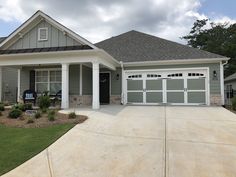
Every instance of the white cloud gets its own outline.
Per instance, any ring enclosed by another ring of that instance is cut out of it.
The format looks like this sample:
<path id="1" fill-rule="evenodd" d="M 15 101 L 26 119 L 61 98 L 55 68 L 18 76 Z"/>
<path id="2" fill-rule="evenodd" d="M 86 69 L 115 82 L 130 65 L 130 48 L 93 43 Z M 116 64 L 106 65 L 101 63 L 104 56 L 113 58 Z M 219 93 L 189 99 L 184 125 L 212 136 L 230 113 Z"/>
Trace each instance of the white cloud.
<path id="1" fill-rule="evenodd" d="M 104 39 L 133 29 L 138 30 L 179 42 L 182 42 L 179 37 L 186 35 L 190 30 L 194 21 L 197 19 L 203 19 L 208 17 L 204 14 L 200 14 L 198 11 L 201 5 L 200 0 L 145 0 L 147 1 L 139 0 L 91 0 L 87 1 L 81 0 L 70 0 L 70 4 L 68 1 L 48 0 L 40 0 L 42 1 L 34 0 L 29 1 L 23 0 L 0 0 L 0 19 L 9 22 L 14 21 L 23 22 L 39 9 L 50 15 L 50 16 L 92 42 L 96 42 Z M 212 19 L 218 22 L 227 21 L 236 22 L 228 17 L 219 17 Z"/>

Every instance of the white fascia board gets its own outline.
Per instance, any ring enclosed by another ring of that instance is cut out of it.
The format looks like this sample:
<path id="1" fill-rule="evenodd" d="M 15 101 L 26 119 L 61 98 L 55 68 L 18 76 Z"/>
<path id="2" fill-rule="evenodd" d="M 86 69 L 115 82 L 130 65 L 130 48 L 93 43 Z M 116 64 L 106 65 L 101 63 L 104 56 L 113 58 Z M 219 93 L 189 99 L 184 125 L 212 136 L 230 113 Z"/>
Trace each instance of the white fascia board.
<path id="1" fill-rule="evenodd" d="M 8 42 L 15 36 L 19 33 L 31 23 L 38 17 L 40 16 L 49 23 L 55 27 L 60 29 L 61 31 L 65 31 L 67 33 L 74 39 L 88 45 L 94 49 L 97 49 L 97 47 L 90 42 L 74 32 L 61 24 L 52 18 L 41 11 L 38 11 L 32 16 L 24 23 L 15 31 L 6 38 L 0 45 L 1 48 L 3 46 Z"/>
<path id="2" fill-rule="evenodd" d="M 137 62 L 123 62 L 124 66 L 144 66 L 161 65 L 165 65 L 182 64 L 194 64 L 211 63 L 215 63 L 223 61 L 227 61 L 231 58 L 212 58 L 214 59 L 210 58 L 212 59 L 190 59 L 174 60 L 158 61 L 153 61 Z"/>

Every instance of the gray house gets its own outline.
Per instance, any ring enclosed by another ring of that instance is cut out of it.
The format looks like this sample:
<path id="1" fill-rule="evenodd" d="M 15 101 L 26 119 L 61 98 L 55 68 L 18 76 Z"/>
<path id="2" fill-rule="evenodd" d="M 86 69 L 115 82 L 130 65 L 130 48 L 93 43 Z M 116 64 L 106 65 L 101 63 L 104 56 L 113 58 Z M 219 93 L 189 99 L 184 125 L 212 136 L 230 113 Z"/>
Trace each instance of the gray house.
<path id="1" fill-rule="evenodd" d="M 93 44 L 56 21 L 39 10 L 18 28 L 7 37 L 0 40 L 0 68 L 1 100 L 5 99 L 6 89 L 12 94 L 12 98 L 16 94 L 17 101 L 21 101 L 23 92 L 28 89 L 34 90 L 39 94 L 45 91 L 49 91 L 51 95 L 61 91 L 62 97 L 61 107 L 65 109 L 71 107 L 77 107 L 81 105 L 92 105 L 93 109 L 98 109 L 101 104 L 124 104 L 157 105 L 165 104 L 180 105 L 220 105 L 224 104 L 224 90 L 223 65 L 227 62 L 228 58 L 219 55 L 196 49 L 150 35 L 135 31 L 130 31 L 120 35 L 107 39 L 96 44 Z"/>
<path id="2" fill-rule="evenodd" d="M 236 73 L 233 74 L 225 78 L 224 80 L 225 88 L 224 86 L 225 90 L 225 102 L 227 105 L 231 105 L 231 100 L 235 95 L 236 97 Z"/>

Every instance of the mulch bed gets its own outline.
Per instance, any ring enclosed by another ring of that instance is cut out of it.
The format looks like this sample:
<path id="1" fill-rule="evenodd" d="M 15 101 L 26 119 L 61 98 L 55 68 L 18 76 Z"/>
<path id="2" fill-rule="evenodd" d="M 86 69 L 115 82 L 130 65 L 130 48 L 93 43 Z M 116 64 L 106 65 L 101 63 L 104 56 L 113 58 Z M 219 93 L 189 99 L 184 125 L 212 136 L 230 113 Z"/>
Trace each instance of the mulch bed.
<path id="1" fill-rule="evenodd" d="M 0 117 L 0 124 L 2 124 L 9 127 L 13 127 L 30 128 L 45 127 L 53 125 L 70 123 L 74 124 L 78 124 L 82 123 L 87 120 L 88 116 L 78 115 L 77 114 L 76 118 L 72 119 L 67 118 L 69 117 L 68 115 L 59 113 L 56 109 L 55 111 L 56 113 L 55 115 L 55 119 L 54 121 L 50 121 L 49 122 L 47 113 L 42 113 L 40 118 L 36 119 L 32 116 L 30 116 L 25 113 L 23 113 L 21 117 L 16 119 L 12 119 L 8 117 L 9 111 L 11 110 L 4 110 L 6 111 L 2 111 L 2 115 Z M 34 122 L 32 123 L 27 123 L 27 122 L 30 117 L 33 118 Z"/>

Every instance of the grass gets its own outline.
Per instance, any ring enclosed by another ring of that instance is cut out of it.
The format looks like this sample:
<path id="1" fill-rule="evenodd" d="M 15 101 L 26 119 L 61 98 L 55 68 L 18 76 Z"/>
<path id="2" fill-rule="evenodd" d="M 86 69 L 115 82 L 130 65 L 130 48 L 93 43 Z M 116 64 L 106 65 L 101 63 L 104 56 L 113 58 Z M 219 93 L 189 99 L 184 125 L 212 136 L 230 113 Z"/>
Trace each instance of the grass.
<path id="1" fill-rule="evenodd" d="M 60 137 L 74 126 L 74 124 L 63 124 L 59 125 L 55 125 L 47 127 L 41 128 L 16 128 L 6 127 L 0 124 L 0 176 L 21 164 L 37 154 L 54 142 Z"/>

